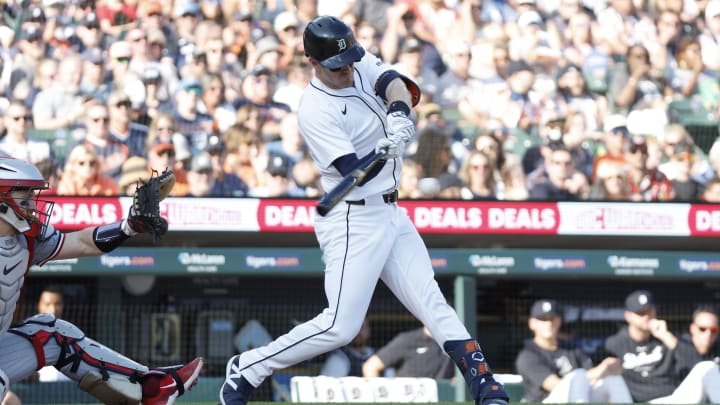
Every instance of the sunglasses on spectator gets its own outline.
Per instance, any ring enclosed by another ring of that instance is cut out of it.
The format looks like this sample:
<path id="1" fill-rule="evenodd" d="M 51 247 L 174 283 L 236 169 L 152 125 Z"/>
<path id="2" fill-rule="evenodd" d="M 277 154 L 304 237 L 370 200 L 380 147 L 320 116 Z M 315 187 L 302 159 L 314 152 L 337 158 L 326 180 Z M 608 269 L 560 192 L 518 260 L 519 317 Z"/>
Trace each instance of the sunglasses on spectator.
<path id="1" fill-rule="evenodd" d="M 647 148 L 645 145 L 641 145 L 631 144 L 629 148 L 629 152 L 632 154 L 634 154 L 638 152 L 638 151 L 644 154 L 647 154 Z"/>
<path id="2" fill-rule="evenodd" d="M 22 121 L 20 120 L 28 121 L 32 120 L 32 117 L 29 115 L 20 115 L 18 116 L 12 116 L 11 119 L 13 119 L 15 121 Z"/>
<path id="3" fill-rule="evenodd" d="M 628 136 L 629 134 L 629 132 L 627 128 L 625 127 L 619 127 L 611 130 L 611 134 L 612 133 L 616 135 Z"/>
<path id="4" fill-rule="evenodd" d="M 91 120 L 94 122 L 108 122 L 109 120 L 110 119 L 106 116 L 101 116 L 103 117 L 91 117 Z"/>
<path id="5" fill-rule="evenodd" d="M 117 57 L 119 58 L 115 58 L 115 61 L 122 63 L 129 63 L 130 59 L 130 57 Z"/>
<path id="6" fill-rule="evenodd" d="M 80 166 L 88 166 L 93 167 L 97 165 L 98 164 L 97 160 L 90 160 L 84 161 L 86 160 L 79 160 L 81 161 L 77 161 L 77 165 Z"/>
<path id="7" fill-rule="evenodd" d="M 712 334 L 718 334 L 716 333 L 720 332 L 720 328 L 716 326 L 697 326 L 698 330 L 703 333 L 708 332 L 708 331 Z"/>

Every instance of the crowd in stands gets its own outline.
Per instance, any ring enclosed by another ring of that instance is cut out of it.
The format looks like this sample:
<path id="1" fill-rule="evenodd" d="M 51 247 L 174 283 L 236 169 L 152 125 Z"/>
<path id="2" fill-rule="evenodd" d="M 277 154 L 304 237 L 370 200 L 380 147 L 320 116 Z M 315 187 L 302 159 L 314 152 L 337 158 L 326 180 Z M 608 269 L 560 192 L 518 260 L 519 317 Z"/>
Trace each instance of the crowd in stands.
<path id="1" fill-rule="evenodd" d="M 229 196 L 317 198 L 322 192 L 318 173 L 306 151 L 294 111 L 313 73 L 303 53 L 302 32 L 315 15 L 335 15 L 350 25 L 362 46 L 420 84 L 424 96 L 412 115 L 419 133 L 406 151 L 400 197 L 490 200 L 720 201 L 720 145 L 717 141 L 720 100 L 720 0 L 279 0 L 262 2 L 253 0 L 12 0 L 3 2 L 0 26 L 0 131 L 0 151 L 38 165 L 59 195 L 125 195 L 154 169 L 174 168 L 177 179 L 174 196 Z"/>

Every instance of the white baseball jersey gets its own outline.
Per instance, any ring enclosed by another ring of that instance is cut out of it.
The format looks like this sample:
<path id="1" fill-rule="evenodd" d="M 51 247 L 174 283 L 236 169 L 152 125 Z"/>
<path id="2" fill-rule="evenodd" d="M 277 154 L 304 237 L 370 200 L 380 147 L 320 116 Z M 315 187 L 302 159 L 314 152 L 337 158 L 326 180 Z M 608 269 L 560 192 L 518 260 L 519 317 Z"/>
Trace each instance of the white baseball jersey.
<path id="1" fill-rule="evenodd" d="M 243 352 L 238 360 L 230 360 L 227 372 L 229 378 L 243 377 L 255 388 L 275 370 L 284 368 L 348 344 L 360 330 L 378 281 L 382 280 L 405 307 L 427 327 L 440 345 L 447 340 L 467 340 L 471 336 L 452 308 L 448 305 L 435 280 L 429 254 L 419 234 L 405 211 L 394 202 L 385 203 L 382 195 L 396 189 L 400 177 L 401 159 L 387 160 L 379 174 L 362 186 L 356 187 L 345 199 L 354 203 L 341 202 L 325 216 L 315 216 L 315 232 L 326 265 L 324 285 L 328 306 L 314 318 L 296 327 L 265 346 Z M 362 60 L 354 64 L 354 86 L 342 89 L 330 89 L 315 76 L 305 90 L 298 112 L 300 130 L 322 175 L 322 186 L 327 192 L 343 178 L 331 163 L 341 156 L 354 153 L 361 159 L 372 151 L 379 140 L 387 136 L 386 107 L 381 97 L 375 94 L 375 83 L 380 74 L 390 67 L 367 52 Z"/>
<path id="2" fill-rule="evenodd" d="M 320 171 L 324 191 L 328 192 L 344 178 L 331 163 L 340 156 L 355 153 L 359 159 L 373 151 L 379 139 L 386 136 L 386 107 L 381 97 L 375 94 L 375 82 L 380 75 L 391 67 L 367 51 L 362 60 L 355 64 L 355 86 L 341 89 L 330 89 L 317 78 L 313 78 L 302 96 L 298 113 L 298 120 L 300 131 Z M 387 160 L 382 170 L 373 180 L 360 187 L 355 187 L 347 196 L 347 200 L 358 200 L 374 194 L 382 194 L 397 188 L 402 164 L 401 159 Z"/>

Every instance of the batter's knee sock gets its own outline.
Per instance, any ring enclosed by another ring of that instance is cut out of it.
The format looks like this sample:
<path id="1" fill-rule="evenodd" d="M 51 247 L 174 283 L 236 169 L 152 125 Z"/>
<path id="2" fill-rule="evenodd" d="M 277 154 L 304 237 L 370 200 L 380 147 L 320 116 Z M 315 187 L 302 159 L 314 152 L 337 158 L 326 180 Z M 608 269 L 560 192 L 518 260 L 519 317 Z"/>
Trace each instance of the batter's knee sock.
<path id="1" fill-rule="evenodd" d="M 487 363 L 479 345 L 474 339 L 468 340 L 454 340 L 445 342 L 443 348 L 454 361 L 462 373 L 477 405 L 506 404 L 509 402 L 509 397 L 505 392 L 502 384 L 494 380 L 491 370 Z"/>

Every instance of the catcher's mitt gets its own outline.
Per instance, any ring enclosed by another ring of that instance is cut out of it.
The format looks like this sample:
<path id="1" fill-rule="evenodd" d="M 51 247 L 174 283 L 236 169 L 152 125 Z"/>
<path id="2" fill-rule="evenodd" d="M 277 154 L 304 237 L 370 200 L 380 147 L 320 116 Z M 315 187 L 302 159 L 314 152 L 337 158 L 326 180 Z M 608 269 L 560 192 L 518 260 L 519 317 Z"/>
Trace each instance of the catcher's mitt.
<path id="1" fill-rule="evenodd" d="M 147 181 L 142 181 L 138 184 L 133 196 L 133 200 L 127 220 L 129 226 L 135 231 L 139 233 L 151 233 L 154 241 L 159 237 L 164 235 L 168 229 L 168 225 L 166 219 L 160 216 L 159 206 L 159 202 L 165 198 L 171 191 L 175 182 L 175 178 L 174 173 L 167 169 L 159 174 L 154 169 L 151 178 Z"/>

